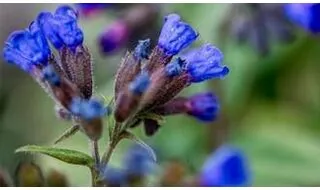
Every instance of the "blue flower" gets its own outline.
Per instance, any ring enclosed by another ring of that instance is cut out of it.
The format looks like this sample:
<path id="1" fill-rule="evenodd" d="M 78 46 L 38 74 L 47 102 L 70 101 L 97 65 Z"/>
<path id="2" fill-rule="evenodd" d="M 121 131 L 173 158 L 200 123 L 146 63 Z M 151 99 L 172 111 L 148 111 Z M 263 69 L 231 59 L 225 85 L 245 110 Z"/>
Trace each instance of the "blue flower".
<path id="1" fill-rule="evenodd" d="M 178 58 L 166 65 L 165 69 L 166 73 L 167 76 L 172 77 L 179 75 L 183 70 L 184 62 L 184 61 L 180 59 L 182 58 Z"/>
<path id="2" fill-rule="evenodd" d="M 129 90 L 135 94 L 137 95 L 141 95 L 142 94 L 146 91 L 149 86 L 150 82 L 150 77 L 147 72 L 141 72 L 134 80 L 134 81 L 129 84 Z"/>
<path id="3" fill-rule="evenodd" d="M 180 51 L 188 46 L 194 41 L 195 41 L 198 36 L 198 34 L 190 25 L 186 23 L 181 21 L 180 16 L 176 14 L 171 14 L 165 17 L 165 22 L 162 28 L 158 42 L 158 46 L 168 55 L 175 55 L 179 53 Z"/>
<path id="4" fill-rule="evenodd" d="M 80 115 L 82 111 L 82 107 L 83 101 L 80 97 L 75 97 L 77 98 L 73 98 L 71 103 L 69 107 L 70 111 L 75 115 Z"/>
<path id="5" fill-rule="evenodd" d="M 229 73 L 229 69 L 224 65 L 222 65 L 223 59 L 223 55 L 221 51 L 217 48 L 209 44 L 205 44 L 198 48 L 193 50 L 189 52 L 182 56 L 182 57 L 186 62 L 186 67 L 187 71 L 191 77 L 191 82 L 196 83 L 215 78 L 222 78 L 228 74 Z"/>
<path id="6" fill-rule="evenodd" d="M 115 187 L 127 186 L 126 185 L 127 183 L 126 176 L 125 172 L 122 170 L 117 168 L 107 167 L 103 169 L 102 169 L 100 174 L 102 178 L 102 180 L 106 182 L 108 186 Z"/>
<path id="7" fill-rule="evenodd" d="M 42 77 L 45 81 L 46 80 L 53 85 L 58 86 L 59 86 L 61 81 L 60 82 L 60 78 L 59 76 L 54 69 L 55 68 L 51 65 L 47 65 L 42 71 Z"/>
<path id="8" fill-rule="evenodd" d="M 30 72 L 34 66 L 39 65 L 47 65 L 48 61 L 48 57 L 49 57 L 51 53 L 46 40 L 36 24 L 32 23 L 28 29 L 13 32 L 8 38 L 5 43 L 3 51 L 4 57 L 7 62 L 15 64 L 25 71 Z"/>
<path id="9" fill-rule="evenodd" d="M 65 5 L 61 5 L 63 6 L 58 7 L 55 12 L 55 15 L 66 16 L 72 17 L 73 19 L 77 19 L 78 17 L 78 13 L 73 9 L 69 6 Z"/>
<path id="10" fill-rule="evenodd" d="M 103 116 L 109 113 L 110 111 L 108 107 L 104 107 L 104 106 L 100 101 L 93 99 L 88 100 L 77 97 L 78 98 L 73 98 L 73 99 L 70 106 L 70 111 L 75 115 L 77 115 L 82 118 L 86 120 L 90 120 L 98 118 Z"/>
<path id="11" fill-rule="evenodd" d="M 306 3 L 300 4 L 296 3 L 298 4 L 287 4 L 284 6 L 284 10 L 289 19 L 298 25 L 299 25 L 307 30 L 312 32 L 315 33 L 319 33 L 320 31 L 320 23 L 319 19 L 320 15 L 320 4 L 316 3 L 312 4 L 313 3 L 308 4 Z"/>
<path id="12" fill-rule="evenodd" d="M 207 122 L 213 121 L 216 117 L 219 110 L 220 109 L 218 101 L 216 97 L 216 96 L 209 92 L 205 93 L 200 93 L 188 98 L 188 100 L 186 104 L 188 110 L 187 112 L 188 114 L 193 116 L 202 121 Z"/>
<path id="13" fill-rule="evenodd" d="M 134 51 L 134 55 L 137 59 L 141 60 L 142 59 L 148 59 L 150 52 L 150 39 L 145 39 L 147 40 L 139 40 L 138 44 L 135 49 Z"/>
<path id="14" fill-rule="evenodd" d="M 239 186 L 248 186 L 251 184 L 250 179 L 250 172 L 246 157 L 240 150 L 236 148 L 229 145 L 223 145 L 210 155 L 204 164 L 200 176 L 200 182 L 202 186 L 218 187 Z"/>
<path id="15" fill-rule="evenodd" d="M 151 169 L 151 168 L 153 160 L 148 151 L 140 145 L 135 144 L 128 150 L 124 158 L 123 163 L 125 168 L 129 175 L 139 176 L 143 176 L 152 170 Z"/>
<path id="16" fill-rule="evenodd" d="M 48 12 L 43 12 L 38 15 L 37 20 L 43 31 L 46 36 L 57 49 L 59 49 L 64 45 L 70 48 L 75 48 L 83 43 L 83 33 L 78 26 L 77 21 L 77 13 L 71 8 L 67 6 L 60 6 L 56 11 L 54 15 Z"/>
<path id="17" fill-rule="evenodd" d="M 102 117 L 107 114 L 109 113 L 109 108 L 104 106 L 100 101 L 94 99 L 90 99 L 87 103 L 83 105 L 82 117 L 88 120 L 94 119 L 97 118 Z"/>
<path id="18" fill-rule="evenodd" d="M 43 33 L 38 23 L 34 21 L 29 25 L 29 30 L 31 34 L 34 38 L 37 44 L 42 51 L 43 55 L 42 60 L 45 61 L 48 59 L 48 55 L 52 54 L 51 53 L 51 51 L 47 41 L 44 34 Z"/>

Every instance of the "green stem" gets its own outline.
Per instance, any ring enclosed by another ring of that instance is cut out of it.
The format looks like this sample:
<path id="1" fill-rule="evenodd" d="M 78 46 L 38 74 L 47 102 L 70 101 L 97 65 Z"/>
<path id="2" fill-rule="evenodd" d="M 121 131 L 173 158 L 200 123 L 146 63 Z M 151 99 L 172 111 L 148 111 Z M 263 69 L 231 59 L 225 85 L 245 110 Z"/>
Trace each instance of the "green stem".
<path id="1" fill-rule="evenodd" d="M 100 162 L 100 157 L 99 153 L 98 142 L 95 140 L 91 140 L 90 143 L 91 141 L 92 156 L 95 162 L 95 167 L 98 168 L 99 168 Z"/>
<path id="2" fill-rule="evenodd" d="M 116 147 L 112 144 L 114 143 L 110 143 L 108 149 L 104 155 L 103 154 L 102 161 L 102 166 L 106 166 L 110 160 L 112 154 L 115 148 Z"/>
<path id="3" fill-rule="evenodd" d="M 101 161 L 101 166 L 104 167 L 107 165 L 117 144 L 119 143 L 122 138 L 121 135 L 123 131 L 125 131 L 132 122 L 133 118 L 130 118 L 124 125 L 122 128 L 122 124 L 117 122 L 115 125 L 115 126 L 112 131 L 110 142 L 108 148 L 103 155 Z"/>
<path id="4" fill-rule="evenodd" d="M 112 154 L 115 148 L 119 141 L 120 141 L 119 136 L 121 133 L 121 125 L 120 123 L 116 123 L 114 128 L 113 129 L 111 136 L 110 142 L 108 148 L 105 152 L 103 156 L 102 157 L 101 164 L 104 168 L 107 165 L 110 160 Z"/>
<path id="5" fill-rule="evenodd" d="M 90 140 L 89 143 L 90 143 L 90 147 L 95 164 L 90 168 L 91 172 L 92 187 L 96 187 L 99 186 L 98 183 L 98 171 L 100 167 L 100 159 L 98 146 L 98 142 L 95 140 Z"/>
<path id="6" fill-rule="evenodd" d="M 95 168 L 92 168 L 90 169 L 91 173 L 92 187 L 97 187 L 97 174 L 98 174 L 96 169 Z"/>

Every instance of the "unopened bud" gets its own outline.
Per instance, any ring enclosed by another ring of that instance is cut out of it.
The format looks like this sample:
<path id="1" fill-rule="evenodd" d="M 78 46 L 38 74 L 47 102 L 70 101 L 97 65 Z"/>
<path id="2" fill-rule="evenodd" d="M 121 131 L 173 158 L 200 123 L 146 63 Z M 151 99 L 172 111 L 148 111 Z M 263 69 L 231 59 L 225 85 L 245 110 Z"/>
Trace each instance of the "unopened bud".
<path id="1" fill-rule="evenodd" d="M 127 52 L 121 63 L 119 68 L 117 71 L 115 82 L 115 100 L 117 100 L 119 92 L 125 90 L 125 89 L 129 83 L 133 81 L 136 76 L 140 73 L 141 69 L 141 64 L 140 60 L 135 58 L 135 56 L 131 53 Z"/>
<path id="2" fill-rule="evenodd" d="M 130 115 L 136 111 L 140 103 L 142 96 L 147 89 L 149 85 L 150 81 L 149 75 L 145 72 L 143 72 L 135 78 L 134 81 L 129 84 L 128 89 L 125 90 L 127 91 L 120 92 L 118 99 L 116 101 L 115 115 L 115 119 L 119 122 L 124 122 Z"/>
<path id="3" fill-rule="evenodd" d="M 96 118 L 98 119 L 88 120 L 81 120 L 81 126 L 82 126 L 85 133 L 91 140 L 96 141 L 100 139 L 102 134 L 103 128 L 103 124 L 101 118 Z"/>
<path id="4" fill-rule="evenodd" d="M 168 71 L 164 68 L 161 68 L 152 74 L 151 78 L 151 82 L 150 86 L 146 92 L 142 102 L 143 105 L 142 108 L 145 111 L 149 111 L 168 102 L 169 101 L 182 91 L 183 89 L 189 85 L 189 77 L 185 71 L 179 74 L 180 75 L 172 76 L 174 75 L 168 76 Z"/>
<path id="5" fill-rule="evenodd" d="M 65 72 L 69 80 L 77 86 L 82 95 L 85 99 L 89 99 L 92 95 L 93 87 L 92 66 L 91 59 L 91 55 L 88 49 L 84 46 L 80 46 L 73 50 L 69 48 L 65 47 L 64 47 L 59 51 L 61 59 L 61 65 Z"/>
<path id="6" fill-rule="evenodd" d="M 156 46 L 153 50 L 150 56 L 149 61 L 145 68 L 149 73 L 153 73 L 154 72 L 160 68 L 162 68 L 170 62 L 172 58 L 172 56 L 168 55 L 165 54 L 160 48 Z"/>

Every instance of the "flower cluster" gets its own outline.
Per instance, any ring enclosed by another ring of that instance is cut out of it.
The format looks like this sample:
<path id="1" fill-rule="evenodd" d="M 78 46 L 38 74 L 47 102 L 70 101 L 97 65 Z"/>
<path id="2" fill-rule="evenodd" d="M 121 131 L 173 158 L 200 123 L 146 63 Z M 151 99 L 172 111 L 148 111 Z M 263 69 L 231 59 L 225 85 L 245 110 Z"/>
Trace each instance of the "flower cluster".
<path id="1" fill-rule="evenodd" d="M 4 51 L 4 57 L 7 61 L 16 65 L 31 75 L 44 89 L 53 99 L 56 102 L 59 112 L 65 114 L 65 118 L 72 118 L 77 123 L 81 123 L 90 138 L 95 139 L 99 138 L 101 134 L 89 134 L 93 125 L 96 131 L 101 131 L 102 126 L 101 121 L 97 122 L 103 115 L 107 114 L 108 110 L 100 101 L 92 98 L 93 88 L 92 69 L 91 56 L 88 50 L 83 44 L 83 33 L 77 24 L 78 14 L 70 6 L 60 6 L 53 14 L 49 12 L 41 12 L 28 28 L 13 32 L 8 38 L 5 43 Z M 50 49 L 49 42 L 53 45 L 59 54 L 57 55 Z"/>
<path id="2" fill-rule="evenodd" d="M 53 14 L 49 12 L 41 12 L 28 28 L 13 32 L 7 39 L 3 50 L 4 58 L 10 63 L 14 64 L 32 76 L 56 103 L 56 111 L 61 118 L 72 120 L 75 125 L 60 137 L 56 142 L 70 136 L 80 129 L 87 135 L 92 145 L 92 160 L 94 164 L 87 160 L 82 162 L 89 163 L 93 178 L 93 185 L 97 186 L 101 172 L 103 177 L 110 170 L 107 164 L 114 149 L 121 139 L 127 138 L 139 141 L 128 129 L 135 127 L 142 123 L 146 134 L 151 137 L 159 128 L 161 120 L 167 115 L 184 114 L 194 117 L 201 121 L 209 122 L 215 119 L 219 110 L 219 106 L 216 96 L 209 92 L 196 94 L 190 97 L 176 97 L 182 90 L 191 85 L 213 79 L 222 79 L 228 74 L 229 70 L 223 63 L 223 53 L 213 45 L 206 43 L 179 56 L 180 52 L 188 47 L 196 40 L 199 35 L 189 24 L 181 20 L 180 16 L 176 14 L 170 14 L 166 17 L 156 45 L 151 49 L 151 40 L 140 40 L 134 50 L 126 53 L 117 71 L 114 88 L 114 108 L 105 107 L 103 103 L 93 96 L 93 83 L 91 55 L 88 49 L 84 44 L 84 35 L 78 24 L 78 13 L 68 6 L 60 6 Z M 125 161 L 128 165 L 126 173 L 132 177 L 144 175 L 145 167 L 141 160 L 145 160 L 144 153 L 140 154 L 136 148 Z M 103 129 L 102 117 L 110 114 L 112 109 L 115 122 L 113 126 L 109 126 L 109 146 L 100 160 L 98 144 Z M 115 181 L 122 175 L 115 175 Z M 107 168 L 107 170 L 97 171 L 101 168 Z M 71 162 L 68 157 L 66 162 Z"/>
<path id="3" fill-rule="evenodd" d="M 311 32 L 314 33 L 319 33 L 320 31 L 320 23 L 318 19 L 320 14 L 320 4 L 318 3 L 308 3 L 300 4 L 296 3 L 298 4 L 286 4 L 284 7 L 285 12 L 289 19 L 293 22 L 306 30 Z"/>
<path id="4" fill-rule="evenodd" d="M 134 127 L 141 122 L 144 124 L 145 131 L 147 135 L 153 135 L 159 127 L 158 121 L 149 117 L 144 116 L 155 114 L 161 116 L 165 116 L 175 114 L 187 114 L 195 117 L 202 121 L 211 121 L 216 117 L 219 107 L 216 97 L 211 93 L 201 93 L 188 98 L 184 97 L 176 97 L 182 90 L 193 83 L 197 83 L 212 79 L 218 79 L 222 78 L 228 74 L 229 70 L 223 63 L 223 54 L 219 49 L 212 45 L 207 43 L 198 48 L 193 49 L 180 56 L 176 56 L 179 52 L 192 44 L 198 38 L 198 33 L 187 23 L 182 21 L 179 15 L 175 14 L 171 14 L 165 17 L 165 21 L 160 34 L 158 43 L 148 56 L 150 40 L 140 41 L 133 53 L 128 52 L 122 62 L 118 71 L 115 82 L 115 99 L 116 103 L 114 112 L 116 121 L 120 123 L 124 122 L 128 120 L 132 121 L 130 127 Z"/>
<path id="5" fill-rule="evenodd" d="M 227 67 L 222 65 L 223 55 L 219 49 L 210 44 L 205 44 L 184 54 L 180 57 L 172 58 L 195 41 L 199 34 L 187 23 L 183 22 L 178 14 L 170 14 L 166 18 L 156 47 L 150 52 L 150 40 L 141 40 L 133 52 L 126 54 L 119 68 L 115 82 L 115 97 L 116 103 L 114 115 L 117 121 L 121 123 L 125 121 L 132 115 L 145 124 L 147 134 L 153 134 L 152 128 L 158 128 L 157 121 L 150 119 L 140 119 L 144 114 L 153 113 L 163 116 L 167 115 L 183 113 L 191 115 L 203 121 L 212 121 L 215 117 L 219 107 L 215 96 L 210 93 L 199 94 L 189 98 L 175 97 L 178 93 L 191 84 L 217 78 L 222 78 L 230 72 Z M 38 81 L 61 107 L 75 117 L 88 121 L 100 118 L 109 111 L 98 101 L 92 98 L 92 73 L 90 55 L 87 48 L 83 45 L 83 33 L 77 24 L 77 13 L 69 7 L 63 6 L 58 8 L 54 14 L 47 12 L 40 13 L 37 18 L 27 29 L 15 32 L 8 38 L 4 51 L 4 55 L 7 61 L 14 63 L 29 73 Z M 48 41 L 59 51 L 59 59 L 55 58 L 49 47 Z"/>

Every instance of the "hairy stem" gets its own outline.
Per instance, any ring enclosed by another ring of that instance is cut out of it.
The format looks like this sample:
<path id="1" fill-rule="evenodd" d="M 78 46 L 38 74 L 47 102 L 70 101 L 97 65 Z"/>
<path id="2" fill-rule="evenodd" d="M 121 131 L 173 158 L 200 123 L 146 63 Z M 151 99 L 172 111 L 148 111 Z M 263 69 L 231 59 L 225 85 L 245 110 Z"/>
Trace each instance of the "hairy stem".
<path id="1" fill-rule="evenodd" d="M 92 155 L 93 158 L 95 163 L 94 165 L 91 169 L 92 186 L 93 187 L 97 187 L 99 186 L 98 179 L 100 164 L 100 158 L 98 145 L 98 141 L 96 140 L 90 140 L 90 144 Z"/>
<path id="2" fill-rule="evenodd" d="M 111 137 L 108 148 L 107 149 L 103 155 L 102 158 L 101 162 L 101 166 L 104 167 L 108 164 L 116 146 L 120 141 L 123 137 L 121 135 L 128 127 L 133 122 L 131 121 L 135 118 L 130 118 L 124 125 L 123 127 L 122 124 L 117 122 L 114 127 L 110 136 L 112 136 Z"/>
<path id="3" fill-rule="evenodd" d="M 119 138 L 121 133 L 121 125 L 120 123 L 116 123 L 115 126 L 112 131 L 111 137 L 108 148 L 107 149 L 102 157 L 101 165 L 104 167 L 107 165 L 110 160 L 112 154 L 116 146 L 121 139 Z"/>
<path id="4" fill-rule="evenodd" d="M 104 155 L 103 154 L 102 161 L 102 165 L 105 166 L 107 165 L 110 160 L 112 154 L 115 148 L 115 146 L 111 143 L 110 142 L 108 149 Z"/>
<path id="5" fill-rule="evenodd" d="M 92 187 L 97 187 L 97 182 L 96 184 L 97 180 L 97 176 L 98 174 L 96 169 L 95 168 L 91 168 L 90 170 L 91 174 L 91 179 Z"/>
<path id="6" fill-rule="evenodd" d="M 95 167 L 98 168 L 99 168 L 100 162 L 100 157 L 99 153 L 98 142 L 95 140 L 91 140 L 91 145 L 92 149 L 91 147 L 92 151 L 92 156 L 95 162 Z"/>

